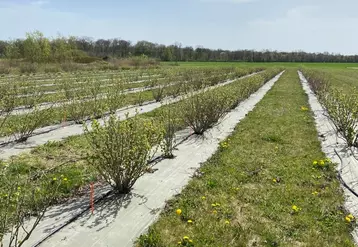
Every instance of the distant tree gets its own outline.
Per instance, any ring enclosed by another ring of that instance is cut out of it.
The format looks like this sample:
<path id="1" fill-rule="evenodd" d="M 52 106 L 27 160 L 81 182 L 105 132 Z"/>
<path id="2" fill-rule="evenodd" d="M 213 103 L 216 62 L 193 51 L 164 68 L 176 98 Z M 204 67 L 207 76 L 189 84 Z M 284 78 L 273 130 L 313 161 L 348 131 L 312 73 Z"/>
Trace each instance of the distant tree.
<path id="1" fill-rule="evenodd" d="M 166 47 L 164 53 L 163 60 L 166 61 L 172 61 L 173 59 L 172 49 L 168 47 Z"/>

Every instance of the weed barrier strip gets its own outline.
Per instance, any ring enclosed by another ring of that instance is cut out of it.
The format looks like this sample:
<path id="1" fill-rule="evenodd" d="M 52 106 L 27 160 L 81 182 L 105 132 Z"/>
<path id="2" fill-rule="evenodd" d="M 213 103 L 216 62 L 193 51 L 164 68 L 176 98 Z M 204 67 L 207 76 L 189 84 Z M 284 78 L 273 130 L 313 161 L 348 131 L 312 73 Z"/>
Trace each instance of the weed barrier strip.
<path id="1" fill-rule="evenodd" d="M 358 217 L 358 199 L 356 189 L 353 188 L 357 185 L 358 175 L 358 160 L 354 157 L 354 153 L 347 146 L 344 140 L 339 135 L 335 128 L 333 123 L 329 117 L 328 113 L 326 112 L 311 89 L 307 80 L 299 70 L 298 74 L 303 88 L 308 97 L 309 104 L 314 115 L 316 126 L 321 144 L 322 150 L 328 158 L 330 158 L 333 162 L 338 164 L 337 169 L 337 176 L 342 185 L 345 196 L 345 208 L 356 217 Z M 355 243 L 358 244 L 358 229 L 356 226 L 352 233 Z"/>
<path id="2" fill-rule="evenodd" d="M 108 192 L 98 200 L 96 200 L 96 213 L 92 216 L 88 216 L 88 208 L 75 215 L 64 224 L 60 226 L 44 237 L 40 237 L 47 230 L 41 225 L 42 232 L 36 231 L 29 239 L 41 239 L 30 246 L 39 246 L 43 244 L 47 246 L 114 246 L 121 242 L 121 246 L 132 246 L 134 240 L 150 226 L 157 218 L 166 201 L 179 192 L 186 185 L 197 168 L 215 153 L 219 143 L 230 135 L 240 121 L 245 118 L 248 112 L 252 111 L 257 103 L 262 99 L 284 72 L 282 72 L 267 82 L 259 89 L 226 115 L 219 124 L 206 132 L 202 139 L 196 135 L 191 135 L 184 137 L 177 147 L 175 154 L 177 158 L 171 159 L 163 159 L 155 162 L 155 166 L 158 170 L 152 174 L 147 174 L 138 180 L 130 196 L 131 203 L 125 205 L 126 199 L 122 198 L 113 204 L 119 203 L 124 204 L 120 208 L 108 206 L 104 199 L 108 197 L 112 193 Z M 53 227 L 50 221 L 46 223 Z M 61 217 L 66 217 L 66 215 L 61 215 Z"/>
<path id="3" fill-rule="evenodd" d="M 23 152 L 27 152 L 31 150 L 37 146 L 42 145 L 50 141 L 61 141 L 66 138 L 71 136 L 83 134 L 83 124 L 74 124 L 65 126 L 61 126 L 61 124 L 56 125 L 48 126 L 35 130 L 34 133 L 35 135 L 30 136 L 26 141 L 21 143 L 13 141 L 9 141 L 8 138 L 0 138 L 1 143 L 8 143 L 1 147 L 0 148 L 0 159 L 7 159 L 14 155 L 17 155 Z M 115 115 L 121 119 L 125 119 L 128 113 L 128 117 L 134 117 L 137 113 L 140 114 L 150 112 L 162 106 L 162 104 L 170 104 L 178 102 L 194 94 L 190 93 L 179 96 L 175 98 L 170 97 L 166 98 L 161 102 L 156 102 L 150 103 L 144 106 L 140 106 L 136 105 L 129 108 L 128 107 L 122 108 L 117 111 Z M 249 74 L 233 80 L 229 80 L 225 82 L 209 87 L 205 88 L 205 91 L 210 90 L 227 85 L 240 80 L 259 74 L 261 72 L 254 72 L 256 73 Z M 106 116 L 97 120 L 100 122 L 98 123 L 103 124 L 104 120 L 108 118 L 108 116 Z M 85 124 L 91 129 L 91 121 L 85 121 Z M 201 90 L 194 92 L 197 93 L 203 92 Z"/>

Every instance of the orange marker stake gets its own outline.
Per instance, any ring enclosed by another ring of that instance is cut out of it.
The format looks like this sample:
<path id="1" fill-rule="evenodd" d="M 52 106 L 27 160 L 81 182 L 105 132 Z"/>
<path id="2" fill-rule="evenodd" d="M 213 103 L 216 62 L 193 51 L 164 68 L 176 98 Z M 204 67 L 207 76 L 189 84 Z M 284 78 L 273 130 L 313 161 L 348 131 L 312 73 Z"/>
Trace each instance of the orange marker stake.
<path id="1" fill-rule="evenodd" d="M 93 215 L 94 211 L 94 185 L 92 182 L 90 185 L 90 206 L 91 212 Z"/>
<path id="2" fill-rule="evenodd" d="M 66 110 L 64 113 L 64 117 L 62 123 L 63 128 L 65 126 L 66 126 L 67 117 Z"/>

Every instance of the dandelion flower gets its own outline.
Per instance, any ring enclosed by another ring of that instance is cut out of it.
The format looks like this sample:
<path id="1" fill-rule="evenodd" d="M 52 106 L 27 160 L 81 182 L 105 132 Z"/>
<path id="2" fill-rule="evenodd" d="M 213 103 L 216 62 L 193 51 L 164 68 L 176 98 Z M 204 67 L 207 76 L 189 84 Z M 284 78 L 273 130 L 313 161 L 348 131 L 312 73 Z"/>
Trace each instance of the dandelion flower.
<path id="1" fill-rule="evenodd" d="M 324 160 L 320 160 L 319 163 L 320 166 L 324 166 L 325 164 Z"/>
<path id="2" fill-rule="evenodd" d="M 211 204 L 212 207 L 216 207 L 217 206 L 216 203 Z"/>
<path id="3" fill-rule="evenodd" d="M 53 181 L 56 181 L 58 179 L 55 177 L 54 176 Z"/>
<path id="4" fill-rule="evenodd" d="M 183 239 L 187 241 L 189 240 L 189 237 L 188 236 L 184 236 Z"/>
<path id="5" fill-rule="evenodd" d="M 225 224 L 230 224 L 230 222 L 231 221 L 227 220 L 226 219 Z"/>
<path id="6" fill-rule="evenodd" d="M 314 162 L 313 160 L 313 165 L 317 165 L 318 163 L 319 162 L 315 160 Z"/>
<path id="7" fill-rule="evenodd" d="M 181 209 L 177 209 L 176 212 L 177 215 L 181 215 L 182 211 Z"/>
<path id="8" fill-rule="evenodd" d="M 277 179 L 275 177 L 272 181 L 275 183 L 277 183 Z"/>
<path id="9" fill-rule="evenodd" d="M 318 193 L 319 192 L 316 191 L 312 192 L 312 195 L 318 195 Z"/>
<path id="10" fill-rule="evenodd" d="M 204 200 L 207 198 L 204 196 L 202 196 L 201 199 Z"/>
<path id="11" fill-rule="evenodd" d="M 348 223 L 349 223 L 355 220 L 355 217 L 351 214 L 350 214 L 346 216 L 345 219 Z"/>
<path id="12" fill-rule="evenodd" d="M 292 209 L 294 212 L 297 212 L 301 210 L 298 206 L 294 205 L 293 204 Z"/>
<path id="13" fill-rule="evenodd" d="M 193 221 L 189 219 L 187 222 L 189 223 L 193 223 Z"/>
<path id="14" fill-rule="evenodd" d="M 193 243 L 193 240 L 189 239 L 189 243 Z"/>
<path id="15" fill-rule="evenodd" d="M 307 107 L 303 106 L 301 106 L 301 110 L 303 111 L 307 111 L 309 109 Z"/>
<path id="16" fill-rule="evenodd" d="M 69 180 L 67 178 L 63 178 L 63 181 L 67 182 Z"/>

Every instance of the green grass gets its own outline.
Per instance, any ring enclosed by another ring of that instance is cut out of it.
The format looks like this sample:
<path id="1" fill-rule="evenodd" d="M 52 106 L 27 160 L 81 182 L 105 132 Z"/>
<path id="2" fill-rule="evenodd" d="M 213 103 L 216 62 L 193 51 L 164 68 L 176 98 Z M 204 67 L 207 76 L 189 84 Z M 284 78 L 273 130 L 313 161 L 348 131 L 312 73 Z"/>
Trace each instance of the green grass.
<path id="1" fill-rule="evenodd" d="M 200 168 L 199 175 L 192 179 L 179 196 L 169 202 L 158 221 L 150 228 L 149 235 L 142 235 L 138 242 L 139 246 L 165 247 L 176 246 L 186 236 L 193 241 L 192 245 L 188 243 L 183 246 L 313 246 L 354 246 L 350 234 L 353 226 L 345 222 L 345 213 L 342 207 L 344 198 L 337 179 L 334 165 L 327 162 L 328 168 L 315 168 L 312 161 L 326 158 L 321 151 L 311 111 L 301 111 L 301 106 L 307 106 L 307 98 L 299 82 L 296 71 L 292 69 L 287 71 L 251 113 L 241 122 L 228 140 L 229 146 L 221 149 L 207 162 Z M 179 217 L 176 213 L 177 209 L 183 210 Z M 300 209 L 296 213 L 292 206 L 296 206 Z M 189 218 L 194 223 L 188 223 Z"/>
<path id="2" fill-rule="evenodd" d="M 260 63 L 238 62 L 177 62 L 178 66 L 183 67 L 228 67 L 232 66 L 237 67 L 275 67 L 298 68 L 303 66 L 311 68 L 338 68 L 343 69 L 350 68 L 352 71 L 351 67 L 358 67 L 358 63 L 296 63 L 280 62 Z M 161 65 L 166 66 L 173 66 L 174 62 L 161 62 Z"/>

